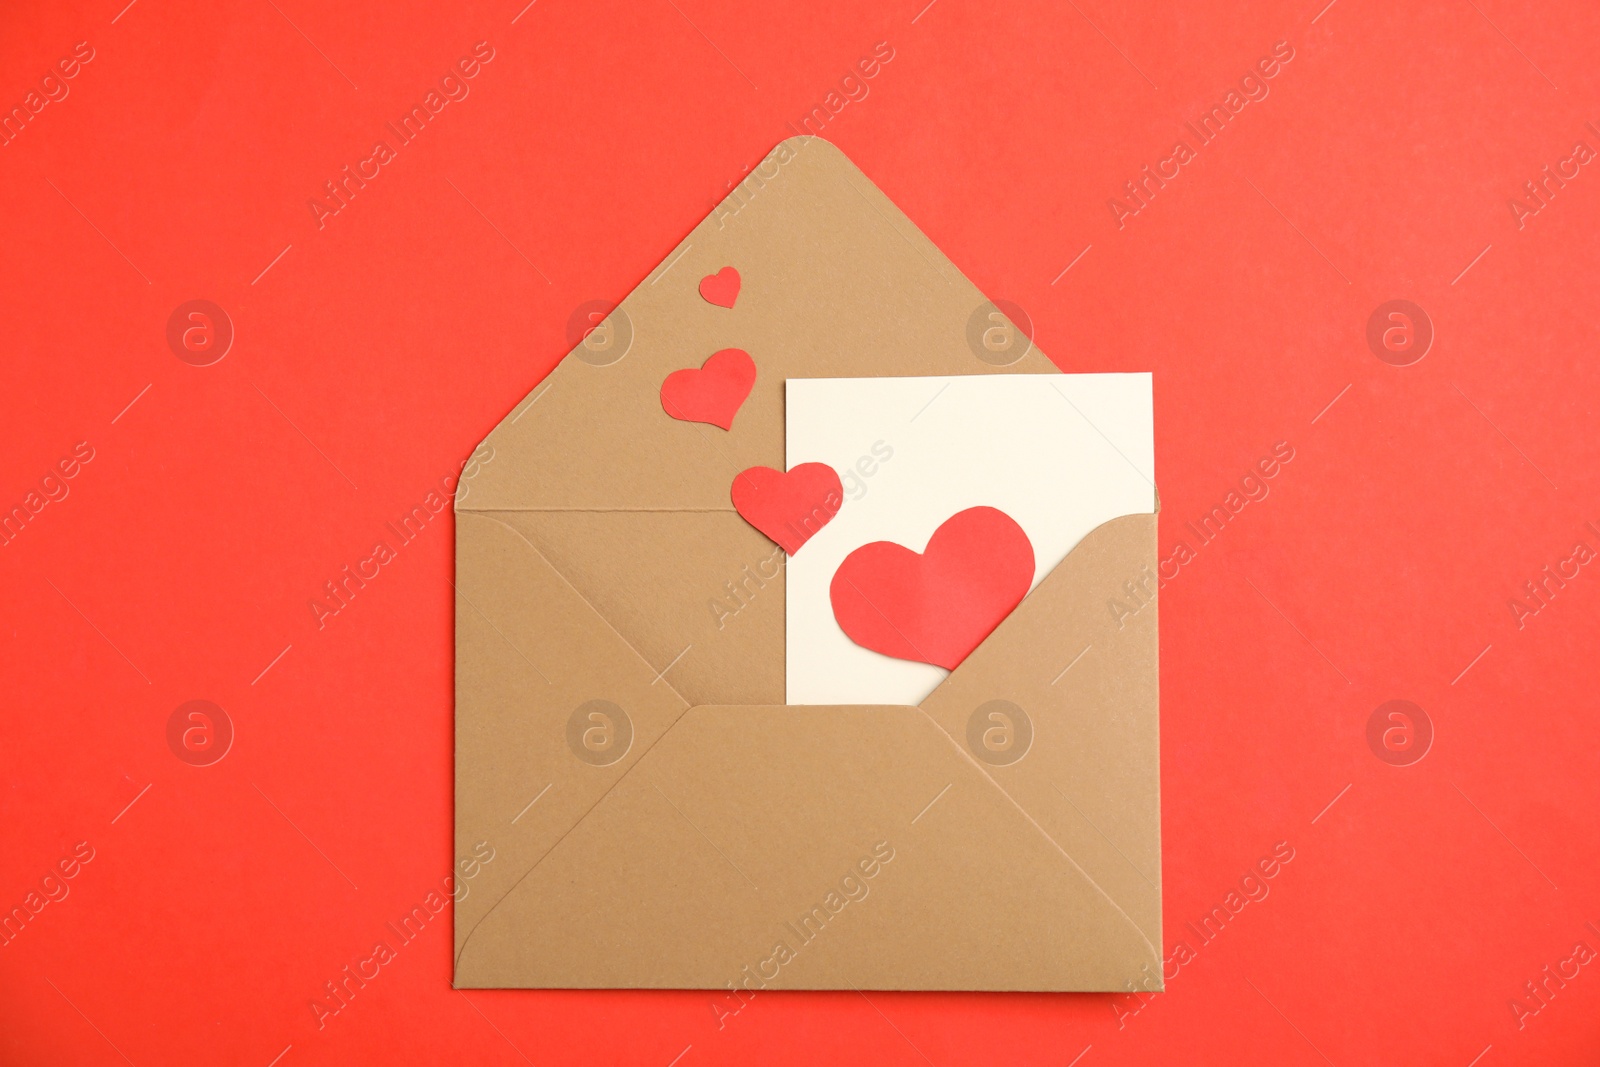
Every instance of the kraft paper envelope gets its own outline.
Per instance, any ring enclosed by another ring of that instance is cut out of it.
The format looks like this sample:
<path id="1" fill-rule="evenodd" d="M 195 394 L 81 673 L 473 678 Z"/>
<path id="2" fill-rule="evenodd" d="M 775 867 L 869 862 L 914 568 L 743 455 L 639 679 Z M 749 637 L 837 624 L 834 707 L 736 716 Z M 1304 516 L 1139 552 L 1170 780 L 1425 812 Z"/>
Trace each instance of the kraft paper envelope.
<path id="1" fill-rule="evenodd" d="M 829 142 L 801 137 L 784 142 L 486 438 L 494 453 L 457 501 L 456 838 L 461 896 L 455 912 L 455 986 L 721 989 L 733 1006 L 756 989 L 1117 990 L 1161 987 L 1156 516 L 1128 515 L 1096 527 L 920 706 L 784 707 L 784 557 L 730 505 L 733 476 L 757 464 L 783 469 L 785 378 L 1054 372 L 1056 368 Z M 664 377 L 728 347 L 750 352 L 758 375 L 730 430 L 667 417 L 658 394 Z M 732 265 L 743 279 L 732 309 L 701 298 L 699 281 Z"/>

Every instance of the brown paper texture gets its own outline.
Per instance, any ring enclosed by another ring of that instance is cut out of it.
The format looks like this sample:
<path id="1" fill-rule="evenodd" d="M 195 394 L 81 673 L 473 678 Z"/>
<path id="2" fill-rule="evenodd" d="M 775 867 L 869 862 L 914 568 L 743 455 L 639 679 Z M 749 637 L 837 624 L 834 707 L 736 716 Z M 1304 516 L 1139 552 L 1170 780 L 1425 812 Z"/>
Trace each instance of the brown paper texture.
<path id="1" fill-rule="evenodd" d="M 463 859 L 487 841 L 497 858 L 477 869 L 455 911 L 456 987 L 785 989 L 1118 990 L 1161 986 L 1157 604 L 1117 619 L 1106 603 L 1156 567 L 1155 515 L 1124 516 L 1094 529 L 922 706 L 784 707 L 782 554 L 732 510 L 728 486 L 743 468 L 784 465 L 782 383 L 789 377 L 1055 372 L 1054 364 L 1025 342 L 998 354 L 968 340 L 994 307 L 835 147 L 812 137 L 781 145 L 629 295 L 602 331 L 576 349 L 486 438 L 495 456 L 456 503 L 456 851 Z M 667 418 L 658 399 L 664 377 L 731 346 L 754 356 L 758 380 L 729 430 Z M 733 310 L 700 299 L 698 280 L 732 264 L 744 278 Z M 738 613 L 712 610 L 733 584 Z"/>

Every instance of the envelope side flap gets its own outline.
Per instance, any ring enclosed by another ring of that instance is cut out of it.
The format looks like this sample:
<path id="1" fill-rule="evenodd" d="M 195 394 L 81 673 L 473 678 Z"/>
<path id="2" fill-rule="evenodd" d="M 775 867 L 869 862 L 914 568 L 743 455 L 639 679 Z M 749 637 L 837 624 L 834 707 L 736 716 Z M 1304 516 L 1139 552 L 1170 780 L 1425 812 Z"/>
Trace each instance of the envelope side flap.
<path id="1" fill-rule="evenodd" d="M 729 486 L 735 473 L 754 465 L 783 468 L 783 385 L 785 378 L 1057 371 L 1036 348 L 1003 368 L 981 360 L 970 346 L 968 325 L 987 301 L 973 284 L 836 147 L 818 137 L 786 139 L 621 302 L 593 331 L 484 440 L 493 457 L 473 479 L 457 510 L 698 508 L 730 511 Z M 714 351 L 741 348 L 754 359 L 757 379 L 728 429 L 669 418 L 661 408 L 660 385 L 672 371 L 699 367 Z M 699 280 L 729 265 L 744 279 L 733 308 L 714 306 L 696 293 Z"/>
<path id="2" fill-rule="evenodd" d="M 688 705 L 517 529 L 490 513 L 462 513 L 456 519 L 456 841 L 458 892 L 455 915 L 457 945 L 523 872 L 560 839 L 677 719 Z"/>
<path id="3" fill-rule="evenodd" d="M 1128 917 L 918 709 L 902 707 L 699 706 L 690 710 L 480 922 L 458 956 L 457 986 L 722 988 L 751 981 L 782 988 L 1121 989 L 1147 966 L 1159 974 L 1159 954 Z"/>
<path id="4" fill-rule="evenodd" d="M 1159 745 L 1159 694 L 1156 515 L 1138 513 L 1111 520 L 1091 531 L 921 706 L 973 758 L 991 780 L 1024 809 L 1111 894 L 1154 943 L 1161 944 Z"/>
<path id="5" fill-rule="evenodd" d="M 784 674 L 784 592 L 782 551 L 735 513 L 693 510 L 612 512 L 546 510 L 491 513 L 525 537 L 538 552 L 688 703 L 765 703 L 782 700 Z"/>

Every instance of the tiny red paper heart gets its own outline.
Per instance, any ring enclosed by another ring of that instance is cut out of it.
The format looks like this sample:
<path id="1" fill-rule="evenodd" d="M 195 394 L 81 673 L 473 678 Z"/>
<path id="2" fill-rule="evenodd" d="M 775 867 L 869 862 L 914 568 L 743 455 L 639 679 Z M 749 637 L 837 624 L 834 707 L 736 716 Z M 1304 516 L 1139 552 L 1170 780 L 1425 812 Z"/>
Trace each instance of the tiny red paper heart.
<path id="1" fill-rule="evenodd" d="M 735 268 L 729 266 L 723 268 L 715 274 L 704 277 L 699 284 L 700 295 L 708 302 L 729 309 L 733 308 L 741 288 L 741 276 Z"/>
<path id="2" fill-rule="evenodd" d="M 731 501 L 741 516 L 792 556 L 838 512 L 843 500 L 841 479 L 831 466 L 817 461 L 798 465 L 786 473 L 767 467 L 752 467 L 735 476 L 731 489 Z"/>
<path id="3" fill-rule="evenodd" d="M 897 658 L 930 663 L 953 670 L 1000 624 L 1030 590 L 1034 572 L 1034 552 L 1024 530 L 1006 514 L 992 507 L 975 507 L 953 515 L 935 531 L 921 555 L 893 542 L 872 542 L 851 552 L 837 570 L 829 590 L 835 617 L 845 634 L 858 645 Z"/>
<path id="4" fill-rule="evenodd" d="M 660 388 L 661 403 L 665 412 L 675 420 L 706 423 L 730 430 L 734 417 L 753 387 L 756 376 L 756 367 L 749 354 L 742 350 L 730 348 L 718 351 L 706 360 L 702 367 L 682 369 L 669 374 Z"/>

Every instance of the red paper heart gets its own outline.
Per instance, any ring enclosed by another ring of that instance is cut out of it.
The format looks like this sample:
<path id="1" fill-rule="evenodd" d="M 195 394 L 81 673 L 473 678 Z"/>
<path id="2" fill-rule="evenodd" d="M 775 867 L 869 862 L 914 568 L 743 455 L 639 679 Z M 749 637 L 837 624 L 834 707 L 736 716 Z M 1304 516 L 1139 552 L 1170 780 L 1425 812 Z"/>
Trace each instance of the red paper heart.
<path id="1" fill-rule="evenodd" d="M 841 479 L 831 466 L 816 461 L 799 465 L 786 473 L 767 467 L 752 467 L 735 476 L 731 489 L 731 499 L 736 509 L 745 520 L 779 545 L 791 557 L 838 512 L 843 500 Z"/>
<path id="2" fill-rule="evenodd" d="M 733 308 L 741 288 L 741 278 L 739 272 L 734 268 L 728 265 L 715 274 L 704 277 L 699 284 L 700 295 L 708 302 L 726 308 Z"/>
<path id="3" fill-rule="evenodd" d="M 742 350 L 730 348 L 718 351 L 706 360 L 702 367 L 678 370 L 668 375 L 660 389 L 661 406 L 669 416 L 682 421 L 703 422 L 729 430 L 737 412 L 753 386 L 756 376 L 756 367 L 749 354 Z"/>
<path id="4" fill-rule="evenodd" d="M 930 663 L 954 670 L 1000 623 L 1028 593 L 1034 573 L 1034 552 L 1024 530 L 1005 513 L 990 507 L 974 507 L 952 516 L 936 530 L 921 555 L 893 542 L 872 542 L 851 552 L 837 570 L 829 590 L 835 617 L 847 636 L 859 645 L 892 657 Z"/>

